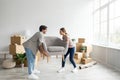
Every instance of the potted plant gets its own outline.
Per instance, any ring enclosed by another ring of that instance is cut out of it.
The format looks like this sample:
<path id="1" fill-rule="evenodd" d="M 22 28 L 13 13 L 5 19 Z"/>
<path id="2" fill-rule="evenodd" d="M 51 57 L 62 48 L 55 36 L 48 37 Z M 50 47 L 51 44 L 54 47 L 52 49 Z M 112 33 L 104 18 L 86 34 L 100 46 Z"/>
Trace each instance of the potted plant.
<path id="1" fill-rule="evenodd" d="M 73 41 L 75 41 L 74 37 L 72 40 Z"/>
<path id="2" fill-rule="evenodd" d="M 87 46 L 82 46 L 81 45 L 80 52 L 86 53 L 87 50 Z"/>
<path id="3" fill-rule="evenodd" d="M 87 47 L 86 46 L 82 46 L 80 49 L 80 52 L 86 52 L 87 51 Z"/>
<path id="4" fill-rule="evenodd" d="M 87 56 L 87 46 L 83 46 L 79 49 L 81 50 L 79 51 L 83 53 L 83 57 L 86 58 L 90 57 L 89 56 L 88 54 Z"/>
<path id="5" fill-rule="evenodd" d="M 18 60 L 20 60 L 22 69 L 24 66 L 24 62 L 26 58 L 26 54 L 24 53 L 25 54 L 19 53 L 16 54 Z"/>
<path id="6" fill-rule="evenodd" d="M 73 38 L 74 39 L 71 39 L 74 45 L 75 45 L 75 41 L 77 41 Z"/>

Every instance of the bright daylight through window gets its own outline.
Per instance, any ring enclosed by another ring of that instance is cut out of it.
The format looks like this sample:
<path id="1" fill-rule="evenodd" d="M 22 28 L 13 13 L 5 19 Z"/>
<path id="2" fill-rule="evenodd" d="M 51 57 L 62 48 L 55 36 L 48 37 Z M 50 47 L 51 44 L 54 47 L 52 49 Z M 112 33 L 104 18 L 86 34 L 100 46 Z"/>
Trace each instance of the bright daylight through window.
<path id="1" fill-rule="evenodd" d="M 98 43 L 100 45 L 107 46 L 115 48 L 120 48 L 120 8 L 119 10 L 120 6 L 120 0 L 94 0 L 93 6 L 94 5 L 93 11 L 94 9 L 93 13 L 93 17 L 94 33 L 94 43 Z"/>

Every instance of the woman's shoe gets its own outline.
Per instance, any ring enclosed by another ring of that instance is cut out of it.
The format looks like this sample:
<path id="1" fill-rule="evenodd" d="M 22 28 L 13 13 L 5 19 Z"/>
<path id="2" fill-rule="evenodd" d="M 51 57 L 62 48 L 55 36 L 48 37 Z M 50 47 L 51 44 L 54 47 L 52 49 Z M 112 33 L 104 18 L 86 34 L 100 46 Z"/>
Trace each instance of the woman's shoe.
<path id="1" fill-rule="evenodd" d="M 75 68 L 71 71 L 74 73 L 78 72 L 78 70 L 79 69 Z"/>
<path id="2" fill-rule="evenodd" d="M 62 68 L 57 71 L 59 73 L 66 71 L 65 70 L 65 68 Z"/>

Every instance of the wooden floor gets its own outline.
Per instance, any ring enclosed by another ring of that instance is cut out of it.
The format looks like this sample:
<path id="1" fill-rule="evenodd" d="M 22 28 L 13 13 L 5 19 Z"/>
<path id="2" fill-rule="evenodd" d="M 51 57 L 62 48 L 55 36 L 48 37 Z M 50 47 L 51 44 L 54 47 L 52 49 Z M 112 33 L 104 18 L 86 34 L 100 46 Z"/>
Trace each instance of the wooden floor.
<path id="1" fill-rule="evenodd" d="M 78 73 L 72 73 L 71 71 L 73 68 L 72 64 L 70 64 L 69 60 L 67 60 L 65 70 L 66 68 L 65 72 L 61 73 L 57 73 L 57 70 L 60 68 L 61 64 L 61 58 L 55 59 L 57 58 L 51 58 L 48 64 L 45 58 L 45 60 L 41 60 L 39 64 L 38 68 L 41 72 L 40 74 L 36 74 L 38 75 L 40 79 L 38 80 L 120 80 L 120 72 L 116 70 L 106 67 L 100 64 L 99 63 L 91 67 L 84 69 L 79 70 L 81 69 L 79 69 Z M 21 68 L 5 69 L 0 68 L 0 80 L 27 80 L 27 76 L 28 76 L 27 72 L 27 68 L 21 69 Z M 78 64 L 77 67 L 79 66 Z"/>

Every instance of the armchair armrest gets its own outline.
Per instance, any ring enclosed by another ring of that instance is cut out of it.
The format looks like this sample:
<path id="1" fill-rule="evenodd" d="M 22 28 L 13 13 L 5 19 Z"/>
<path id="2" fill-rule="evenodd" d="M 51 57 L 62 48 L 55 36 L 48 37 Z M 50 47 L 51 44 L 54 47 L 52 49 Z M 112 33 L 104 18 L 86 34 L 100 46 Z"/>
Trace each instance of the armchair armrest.
<path id="1" fill-rule="evenodd" d="M 64 41 L 60 39 L 58 42 L 59 44 L 57 45 L 62 46 L 65 48 L 64 52 L 66 53 L 68 49 L 68 45 L 67 42 Z"/>

